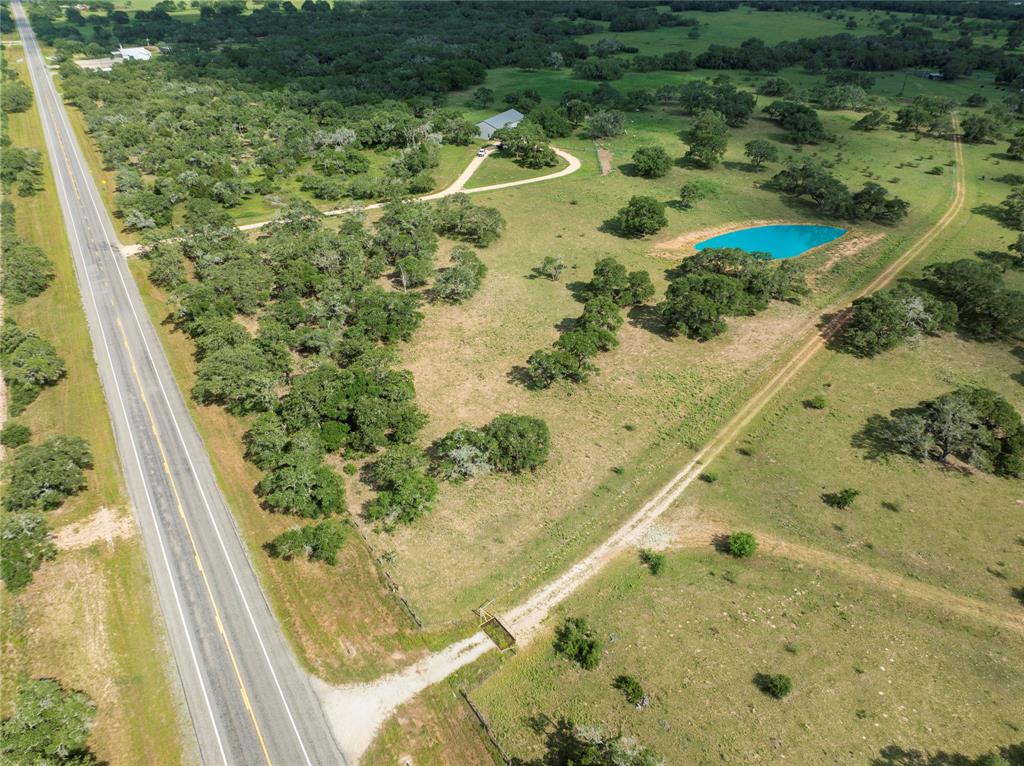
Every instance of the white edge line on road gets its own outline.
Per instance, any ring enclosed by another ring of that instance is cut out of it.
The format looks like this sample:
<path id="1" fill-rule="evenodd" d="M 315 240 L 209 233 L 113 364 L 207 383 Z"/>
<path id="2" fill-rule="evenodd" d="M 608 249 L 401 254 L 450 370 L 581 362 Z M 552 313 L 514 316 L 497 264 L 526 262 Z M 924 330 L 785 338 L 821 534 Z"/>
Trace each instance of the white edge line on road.
<path id="1" fill-rule="evenodd" d="M 231 562 L 222 536 L 193 460 L 159 373 L 155 377 L 167 407 L 169 415 L 203 500 L 204 506 L 215 532 L 226 563 L 238 592 L 287 715 L 290 723 L 306 762 L 309 766 L 313 765 L 285 696 L 237 574 Z M 129 305 L 151 364 L 156 373 L 155 358 L 150 347 L 123 272 L 124 261 L 119 252 L 115 254 L 114 249 L 108 238 L 104 237 L 119 277 L 125 290 Z M 89 201 L 100 220 L 107 224 L 106 212 L 98 209 L 94 194 L 87 194 Z M 81 173 L 91 181 L 91 175 L 81 165 L 80 152 L 72 153 Z M 74 135 L 61 106 L 59 116 L 72 136 Z"/>
<path id="2" fill-rule="evenodd" d="M 82 255 L 85 251 L 82 237 L 72 215 L 64 215 L 65 222 L 72 229 L 80 251 L 79 259 L 81 272 L 85 279 L 96 320 L 96 325 L 99 331 L 110 368 L 115 392 L 125 420 L 126 429 L 145 492 L 149 510 L 152 517 L 164 563 L 169 576 L 169 582 L 196 672 L 211 721 L 218 746 L 224 763 L 228 763 L 227 758 L 197 656 L 190 635 L 164 541 L 154 507 L 151 491 L 136 444 L 120 385 L 114 372 L 114 365 L 95 294 L 93 283 Z M 63 184 L 57 184 L 58 194 L 64 198 L 65 208 L 70 214 L 72 208 Z M 56 163 L 51 162 L 51 174 L 56 182 Z M 27 62 L 31 80 L 36 81 L 31 65 Z M 28 24 L 27 18 L 20 18 L 20 24 Z M 31 46 L 26 46 L 26 57 L 30 55 L 28 50 Z M 56 131 L 51 128 L 51 132 L 56 140 Z M 18 4 L 19 13 L 24 13 Z M 37 87 L 35 92 L 40 93 L 41 89 Z"/>

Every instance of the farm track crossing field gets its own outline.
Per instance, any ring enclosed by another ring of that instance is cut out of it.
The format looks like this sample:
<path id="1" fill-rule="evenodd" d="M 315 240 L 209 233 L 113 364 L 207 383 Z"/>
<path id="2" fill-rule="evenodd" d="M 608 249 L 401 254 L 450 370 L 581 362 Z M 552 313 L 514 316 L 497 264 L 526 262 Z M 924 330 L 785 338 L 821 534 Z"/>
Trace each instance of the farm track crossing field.
<path id="1" fill-rule="evenodd" d="M 814 105 L 830 140 L 797 147 L 763 111 L 775 99 L 761 95 L 748 123 L 730 130 L 723 161 L 706 170 L 683 158 L 693 119 L 668 98 L 625 112 L 625 133 L 596 143 L 577 131 L 550 140 L 582 161 L 581 169 L 558 180 L 473 194 L 472 203 L 498 209 L 508 225 L 501 239 L 476 251 L 489 270 L 479 291 L 458 306 L 423 302 L 424 320 L 408 342 L 398 343 L 399 366 L 414 374 L 417 404 L 429 418 L 415 445 L 423 448 L 461 424 L 477 427 L 506 412 L 543 418 L 552 431 L 551 459 L 532 475 L 486 475 L 458 485 L 443 480 L 435 507 L 412 524 L 385 530 L 364 518 L 371 499 L 363 455 L 328 455 L 327 464 L 342 473 L 355 525 L 334 565 L 268 557 L 266 543 L 297 524 L 295 517 L 269 513 L 253 490 L 264 474 L 243 459 L 243 435 L 253 419 L 188 402 L 270 601 L 303 666 L 331 684 L 376 680 L 475 633 L 479 605 L 505 616 L 599 546 L 696 456 L 713 455 L 708 480 L 694 482 L 639 543 L 667 549 L 667 571 L 655 578 L 619 543 L 600 563 L 612 563 L 542 620 L 551 604 L 534 610 L 536 638 L 516 653 L 491 653 L 402 705 L 365 756 L 364 765 L 486 763 L 496 759 L 462 693 L 475 704 L 503 747 L 518 758 L 539 757 L 548 725 L 561 716 L 637 736 L 670 763 L 871 763 L 886 748 L 962 751 L 971 757 L 1021 737 L 1013 690 L 1021 686 L 1022 641 L 1012 611 L 1020 607 L 1019 483 L 900 460 L 868 460 L 855 435 L 868 418 L 966 384 L 989 385 L 1022 409 L 1020 344 L 978 344 L 950 334 L 918 341 L 869 361 L 823 352 L 812 328 L 858 293 L 887 286 L 913 256 L 912 278 L 925 263 L 1005 250 L 1013 236 L 993 220 L 1019 166 L 996 144 L 966 147 L 966 163 L 948 139 L 911 132 L 851 130 L 865 112 L 823 109 Z M 668 337 L 655 305 L 694 244 L 725 231 L 766 224 L 838 226 L 849 233 L 801 255 L 812 291 L 800 304 L 773 302 L 757 315 L 728 318 L 726 332 L 707 342 Z M 647 55 L 739 45 L 756 36 L 769 44 L 824 35 L 877 35 L 881 26 L 922 25 L 955 50 L 963 45 L 957 18 L 871 11 L 761 12 L 745 6 L 726 12 L 678 11 L 699 25 L 581 35 L 582 45 L 616 40 Z M 598 354 L 592 381 L 531 391 L 522 384 L 525 361 L 569 329 L 582 310 L 581 289 L 600 259 L 610 256 L 653 277 L 655 298 L 627 312 L 617 348 Z M 522 57 L 530 68 L 492 67 L 470 89 L 417 102 L 417 118 L 448 100 L 474 122 L 536 95 L 548 107 L 599 88 L 567 67 Z M 840 220 L 771 189 L 767 181 L 788 162 L 812 159 L 852 190 L 874 182 L 910 203 L 910 215 L 895 226 Z M 1007 131 L 1016 126 L 1014 86 L 994 85 L 992 71 L 980 68 L 951 82 L 928 79 L 915 68 L 870 73 L 873 103 L 891 113 L 917 96 L 948 96 L 961 119 L 987 114 L 964 100 L 983 94 Z M 728 78 L 750 92 L 777 76 L 804 90 L 845 74 L 807 60 L 777 72 L 629 70 L 610 85 L 620 92 Z M 149 283 L 150 262 L 131 263 L 180 386 L 189 391 L 198 378 L 194 344 L 167 319 L 178 299 Z M 350 200 L 317 201 L 298 187 L 314 161 L 306 157 L 227 211 L 237 225 L 266 220 L 293 194 L 323 210 L 350 206 Z M 606 646 L 599 669 L 586 672 L 555 656 L 549 644 L 556 623 L 566 616 L 585 616 Z M 617 237 L 615 213 L 635 194 L 665 202 L 667 225 L 651 238 Z M 317 103 L 294 112 L 336 128 L 352 92 L 306 89 L 298 79 L 276 85 Z M 470 189 L 537 177 L 562 168 L 527 169 L 496 153 L 471 177 Z M 438 190 L 453 182 L 483 142 L 443 147 L 431 175 Z M 738 562 L 712 550 L 711 536 L 749 528 L 763 543 L 754 559 Z M 663 148 L 673 162 L 661 178 L 640 178 L 632 156 L 647 146 Z M 783 701 L 768 699 L 754 684 L 756 674 L 781 672 L 793 677 L 793 693 Z M 622 674 L 635 676 L 649 695 L 650 707 L 636 710 L 612 683 Z M 767 140 L 780 154 L 758 171 L 743 152 L 752 140 Z M 337 350 L 292 345 L 294 373 Z M 821 496 L 844 486 L 860 491 L 851 509 L 829 509 Z M 113 210 L 115 175 L 94 152 L 89 159 Z M 995 22 L 973 30 L 974 42 L 1002 48 L 1007 32 Z M 400 155 L 383 144 L 362 151 L 376 174 Z M 251 332 L 277 307 L 278 296 L 240 322 Z M 551 255 L 566 263 L 560 279 L 546 280 L 537 268 Z M 258 180 L 257 163 L 241 148 L 237 155 L 246 183 Z M 442 238 L 434 267 L 449 267 L 455 242 Z M 692 208 L 679 201 L 684 183 L 700 190 Z M 1009 270 L 1005 282 L 1020 288 L 1024 272 Z M 185 203 L 174 204 L 172 222 L 183 223 Z M 81 113 L 75 116 L 80 139 L 87 138 Z M 633 52 L 610 55 L 627 65 Z"/>
<path id="2" fill-rule="evenodd" d="M 973 756 L 999 745 L 1017 743 L 1020 714 L 1015 691 L 1024 681 L 1019 660 L 1024 647 L 1021 637 L 942 612 L 830 571 L 772 555 L 738 563 L 714 552 L 669 552 L 665 573 L 654 578 L 636 559 L 624 556 L 555 615 L 585 616 L 606 646 L 598 668 L 586 672 L 554 654 L 549 642 L 540 640 L 471 693 L 513 755 L 525 758 L 539 756 L 543 737 L 525 723 L 564 716 L 609 730 L 629 732 L 675 763 L 768 762 L 866 764 L 885 747 L 962 752 Z M 757 673 L 784 673 L 793 679 L 793 692 L 780 702 L 760 692 L 752 681 Z M 637 677 L 651 701 L 642 711 L 629 704 L 611 682 L 622 673 Z"/>
<path id="3" fill-rule="evenodd" d="M 585 163 L 577 174 L 552 183 L 479 195 L 481 204 L 500 205 L 508 222 L 508 236 L 481 253 L 490 270 L 481 293 L 461 308 L 427 308 L 427 318 L 403 356 L 416 377 L 419 400 L 431 416 L 427 439 L 443 434 L 461 422 L 479 426 L 501 411 L 524 411 L 544 417 L 553 430 L 553 462 L 532 477 L 517 480 L 489 477 L 457 487 L 445 486 L 432 522 L 377 538 L 376 546 L 389 553 L 392 573 L 424 620 L 455 620 L 490 597 L 508 605 L 578 557 L 579 553 L 605 537 L 714 431 L 792 341 L 794 330 L 812 319 L 820 309 L 861 284 L 947 209 L 951 183 L 919 185 L 920 168 L 894 169 L 900 162 L 929 154 L 939 163 L 952 156 L 949 143 L 925 139 L 918 142 L 893 134 L 866 139 L 848 129 L 853 115 L 824 115 L 847 146 L 817 150 L 825 157 L 846 156 L 838 171 L 853 185 L 861 176 L 860 156 L 880 175 L 900 174 L 907 184 L 895 187 L 915 203 L 910 221 L 893 230 L 861 225 L 855 234 L 884 233 L 884 239 L 863 251 L 841 255 L 826 248 L 806 256 L 817 288 L 803 306 L 777 304 L 755 319 L 732 319 L 727 334 L 705 345 L 682 339 L 669 341 L 651 331 L 650 314 L 637 310 L 620 333 L 621 347 L 600 357 L 601 372 L 589 385 L 531 393 L 509 379 L 510 370 L 556 338 L 558 325 L 581 310 L 571 294 L 575 284 L 588 280 L 596 259 L 613 254 L 629 267 L 648 269 L 660 291 L 675 259 L 656 255 L 658 242 L 622 240 L 594 228 L 631 194 L 650 193 L 669 200 L 686 180 L 707 180 L 712 194 L 688 213 L 669 209 L 669 226 L 658 238 L 664 242 L 688 230 L 766 217 L 817 222 L 819 217 L 754 186 L 765 174 L 751 173 L 740 159 L 743 142 L 772 129 L 758 119 L 734 133 L 724 165 L 713 173 L 677 167 L 656 181 L 632 177 L 620 169 L 636 147 L 657 142 L 678 155 L 683 147 L 671 130 L 683 121 L 667 111 L 631 116 L 627 136 L 607 142 L 620 170 L 602 178 L 592 147 L 571 139 L 562 143 Z M 568 268 L 560 283 L 532 277 L 532 269 L 549 254 L 564 255 Z M 440 565 L 451 574 L 442 580 L 431 575 Z M 870 140 L 876 149 L 869 154 L 859 144 Z"/>

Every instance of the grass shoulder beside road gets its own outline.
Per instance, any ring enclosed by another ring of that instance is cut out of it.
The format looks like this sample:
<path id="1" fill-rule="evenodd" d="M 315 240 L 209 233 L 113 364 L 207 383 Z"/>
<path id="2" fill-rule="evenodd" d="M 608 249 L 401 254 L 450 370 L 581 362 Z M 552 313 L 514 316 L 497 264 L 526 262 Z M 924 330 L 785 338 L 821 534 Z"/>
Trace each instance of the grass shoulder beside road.
<path id="1" fill-rule="evenodd" d="M 43 565 L 25 593 L 15 597 L 3 590 L 0 620 L 3 624 L 4 700 L 21 676 L 52 677 L 86 692 L 97 704 L 97 719 L 89 742 L 101 759 L 120 764 L 182 763 L 186 714 L 177 708 L 178 693 L 142 546 L 138 535 L 108 541 L 99 533 L 94 541 L 73 549 L 61 549 L 56 560 Z M 101 387 L 38 114 L 34 105 L 28 112 L 8 115 L 12 142 L 44 153 L 44 191 L 30 198 L 12 195 L 18 234 L 43 248 L 54 264 L 56 278 L 46 292 L 20 306 L 6 306 L 6 314 L 53 343 L 68 368 L 64 380 L 45 390 L 18 419 L 32 429 L 34 442 L 52 435 L 82 436 L 90 443 L 95 467 L 87 472 L 88 488 L 48 515 L 49 526 L 58 532 L 72 523 L 88 524 L 96 511 L 105 506 L 130 515 L 116 448 Z M 15 64 L 23 82 L 30 82 L 23 61 Z"/>

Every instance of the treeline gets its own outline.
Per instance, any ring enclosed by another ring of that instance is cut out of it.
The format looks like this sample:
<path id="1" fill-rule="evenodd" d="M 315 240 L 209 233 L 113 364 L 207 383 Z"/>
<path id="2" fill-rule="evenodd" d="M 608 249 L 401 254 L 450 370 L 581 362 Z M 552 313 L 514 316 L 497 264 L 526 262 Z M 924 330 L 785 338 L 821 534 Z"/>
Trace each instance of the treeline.
<path id="1" fill-rule="evenodd" d="M 971 17 L 985 19 L 1024 19 L 1024 9 L 1011 3 L 991 2 L 987 0 L 753 0 L 748 4 L 760 11 L 800 11 L 815 10 L 833 12 L 837 10 L 876 11 L 894 12 L 927 16 L 947 16 L 957 18 Z"/>
<path id="2" fill-rule="evenodd" d="M 617 333 L 623 322 L 622 309 L 642 304 L 652 298 L 655 291 L 648 272 L 640 270 L 628 272 L 620 262 L 611 257 L 598 260 L 591 281 L 579 288 L 579 296 L 584 302 L 583 314 L 573 321 L 571 328 L 561 334 L 551 350 L 538 350 L 529 357 L 525 374 L 526 382 L 531 388 L 544 389 L 563 379 L 578 383 L 586 382 L 597 368 L 592 360 L 599 352 L 610 350 L 618 345 Z"/>
<path id="3" fill-rule="evenodd" d="M 57 553 L 44 515 L 86 487 L 85 470 L 93 465 L 88 443 L 77 437 L 51 436 L 37 444 L 30 444 L 33 435 L 25 424 L 10 420 L 0 430 L 0 444 L 11 451 L 2 469 L 3 489 L 0 516 L 0 575 L 11 592 L 21 591 L 31 582 L 34 573 L 45 561 L 53 559 Z M 30 328 L 23 328 L 8 316 L 0 329 L 0 365 L 7 391 L 9 416 L 16 417 L 24 413 L 46 387 L 54 385 L 67 375 L 65 363 L 53 345 Z M 53 264 L 40 248 L 19 238 L 14 229 L 14 205 L 6 198 L 0 205 L 0 229 L 3 272 L 0 291 L 9 304 L 15 306 L 44 292 L 54 277 Z"/>
<path id="4" fill-rule="evenodd" d="M 904 25 L 894 34 L 856 36 L 846 33 L 837 35 L 783 42 L 771 47 L 758 38 L 751 38 L 736 47 L 713 44 L 693 60 L 697 67 L 708 69 L 737 69 L 755 72 L 774 72 L 787 67 L 803 65 L 808 72 L 815 73 L 839 70 L 874 71 L 894 71 L 911 68 L 926 68 L 940 71 L 947 81 L 968 75 L 977 69 L 994 73 L 998 82 L 1008 82 L 1021 68 L 1019 58 L 989 46 L 975 46 L 968 36 L 952 41 L 935 37 L 931 31 L 917 26 Z"/>
<path id="5" fill-rule="evenodd" d="M 875 293 L 854 302 L 850 317 L 831 344 L 837 349 L 860 357 L 870 357 L 891 349 L 918 337 L 956 329 L 966 337 L 980 341 L 1017 340 L 1024 336 L 1024 293 L 1006 287 L 1000 270 L 991 263 L 966 259 L 928 266 L 919 284 L 903 282 L 890 290 Z"/>

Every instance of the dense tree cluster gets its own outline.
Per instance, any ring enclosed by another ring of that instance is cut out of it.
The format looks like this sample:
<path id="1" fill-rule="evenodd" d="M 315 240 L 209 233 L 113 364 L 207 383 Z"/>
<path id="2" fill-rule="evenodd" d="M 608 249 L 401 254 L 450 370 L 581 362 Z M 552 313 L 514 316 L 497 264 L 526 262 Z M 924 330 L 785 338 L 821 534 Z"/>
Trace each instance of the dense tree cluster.
<path id="1" fill-rule="evenodd" d="M 956 326 L 957 312 L 955 305 L 937 298 L 926 290 L 902 282 L 890 290 L 880 291 L 854 301 L 849 318 L 839 332 L 834 345 L 841 350 L 858 356 L 869 357 L 894 348 L 907 341 L 923 335 L 952 330 Z"/>
<path id="2" fill-rule="evenodd" d="M 763 110 L 765 114 L 780 125 L 786 132 L 786 138 L 791 142 L 798 145 L 819 143 L 827 139 L 827 135 L 815 110 L 796 102 L 779 100 L 772 103 Z"/>
<path id="3" fill-rule="evenodd" d="M 951 130 L 951 117 L 955 104 L 950 98 L 938 97 L 918 96 L 909 104 L 898 109 L 893 122 L 893 127 L 898 130 L 911 131 L 933 135 L 945 135 Z"/>
<path id="4" fill-rule="evenodd" d="M 44 387 L 52 385 L 62 378 L 66 371 L 64 361 L 49 342 L 41 338 L 32 330 L 24 330 L 11 319 L 6 319 L 0 331 L 0 366 L 8 388 L 10 413 L 15 416 L 21 413 L 41 392 Z"/>
<path id="5" fill-rule="evenodd" d="M 877 415 L 870 419 L 857 441 L 869 444 L 875 452 L 904 454 L 918 460 L 932 459 L 947 462 L 954 457 L 981 470 L 1001 476 L 1019 478 L 1024 476 L 1024 428 L 1020 415 L 1006 399 L 996 392 L 981 387 L 963 387 L 930 400 L 923 401 L 914 408 L 895 410 L 888 419 Z"/>
<path id="6" fill-rule="evenodd" d="M 32 679 L 21 682 L 13 699 L 13 712 L 0 723 L 0 761 L 12 764 L 31 764 L 39 766 L 94 766 L 100 763 L 88 746 L 88 739 L 95 714 L 95 705 L 84 693 L 66 689 L 55 679 Z"/>
<path id="7" fill-rule="evenodd" d="M 752 93 L 740 90 L 726 78 L 721 77 L 710 83 L 698 80 L 689 81 L 677 87 L 676 92 L 679 105 L 684 114 L 697 115 L 708 110 L 721 114 L 729 127 L 744 127 L 755 109 L 756 97 Z"/>
<path id="8" fill-rule="evenodd" d="M 812 73 L 842 71 L 875 72 L 911 69 L 927 69 L 941 72 L 946 80 L 953 80 L 980 69 L 995 73 L 997 82 L 1010 83 L 1019 79 L 1024 71 L 1024 67 L 1017 57 L 988 46 L 974 45 L 970 37 L 964 37 L 952 44 L 948 40 L 935 37 L 931 31 L 920 26 L 904 25 L 897 29 L 879 34 L 859 36 L 850 33 L 782 42 L 770 47 L 758 38 L 750 38 L 735 47 L 714 44 L 694 59 L 697 68 L 727 70 L 741 69 L 756 72 L 775 72 L 783 68 L 801 64 Z"/>
<path id="9" fill-rule="evenodd" d="M 8 114 L 27 110 L 32 105 L 32 90 L 22 83 L 18 74 L 8 63 L 6 56 L 0 56 L 0 144 L 0 183 L 5 194 L 9 194 L 16 183 L 19 194 L 24 197 L 33 195 L 42 189 L 42 159 L 39 151 L 13 145 L 9 135 Z"/>
<path id="10" fill-rule="evenodd" d="M 860 191 L 853 193 L 840 181 L 813 159 L 798 159 L 791 162 L 770 180 L 768 187 L 796 197 L 808 197 L 823 214 L 850 220 L 868 220 L 885 224 L 894 224 L 905 218 L 909 211 L 909 203 L 899 197 L 890 197 L 887 189 L 873 182 L 867 182 Z"/>
<path id="11" fill-rule="evenodd" d="M 924 270 L 930 289 L 939 297 L 956 306 L 959 329 L 967 335 L 978 340 L 1008 340 L 1019 339 L 1024 331 L 1024 293 L 1006 287 L 1002 275 L 996 267 L 991 264 L 969 259 L 961 259 L 956 261 L 931 265 Z"/>
<path id="12" fill-rule="evenodd" d="M 720 249 L 708 248 L 683 261 L 670 281 L 665 299 L 657 308 L 668 332 L 673 335 L 685 334 L 689 338 L 705 341 L 722 333 L 726 329 L 725 316 L 753 315 L 767 307 L 769 300 L 799 301 L 808 291 L 805 285 L 802 266 L 792 261 L 773 262 L 768 254 L 748 252 L 733 248 Z"/>
<path id="13" fill-rule="evenodd" d="M 625 266 L 610 256 L 595 263 L 593 279 L 579 291 L 585 307 L 583 314 L 574 321 L 571 328 L 561 335 L 551 350 L 538 350 L 531 355 L 527 363 L 526 377 L 530 388 L 547 389 L 557 381 L 563 379 L 578 383 L 586 382 L 596 369 L 593 359 L 599 352 L 609 350 L 618 345 L 617 333 L 623 322 L 621 309 L 644 303 L 652 298 L 655 291 L 649 275 L 646 271 L 639 270 L 627 273 Z"/>
<path id="14" fill-rule="evenodd" d="M 547 462 L 550 446 L 550 433 L 545 421 L 534 417 L 506 414 L 497 417 L 483 428 L 477 429 L 467 426 L 460 426 L 434 442 L 431 449 L 434 460 L 432 471 L 439 477 L 456 483 L 494 472 L 520 473 L 535 470 Z"/>
<path id="15" fill-rule="evenodd" d="M 504 128 L 495 131 L 493 138 L 501 142 L 501 153 L 509 157 L 524 167 L 535 169 L 557 165 L 557 157 L 548 144 L 545 130 L 536 122 L 529 122 L 525 121 L 516 127 Z"/>
<path id="16" fill-rule="evenodd" d="M 44 292 L 53 280 L 55 275 L 52 262 L 40 247 L 24 240 L 16 234 L 14 223 L 14 208 L 9 199 L 0 203 L 0 295 L 11 304 L 17 305 Z"/>

